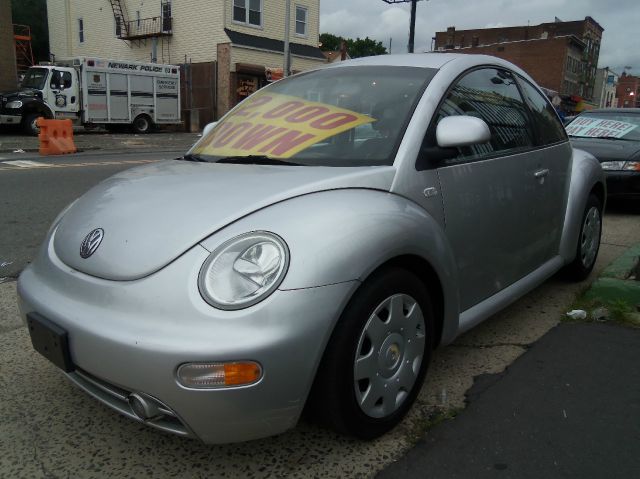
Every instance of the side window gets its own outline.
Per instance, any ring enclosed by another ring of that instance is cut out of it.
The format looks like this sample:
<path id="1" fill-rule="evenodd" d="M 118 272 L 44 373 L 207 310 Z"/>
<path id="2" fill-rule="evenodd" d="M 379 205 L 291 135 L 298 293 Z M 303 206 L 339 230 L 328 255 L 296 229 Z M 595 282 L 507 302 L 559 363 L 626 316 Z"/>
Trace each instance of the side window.
<path id="1" fill-rule="evenodd" d="M 53 90 L 58 90 L 62 89 L 62 72 L 61 72 L 57 70 L 52 70 L 49 87 Z"/>
<path id="2" fill-rule="evenodd" d="M 522 77 L 518 77 L 526 101 L 530 108 L 534 121 L 539 132 L 541 144 L 547 145 L 567 140 L 565 130 L 558 117 L 553 107 L 541 93 L 526 80 Z"/>
<path id="3" fill-rule="evenodd" d="M 72 77 L 70 72 L 62 72 L 62 83 L 61 85 L 62 89 L 67 89 L 71 87 L 72 85 Z"/>
<path id="4" fill-rule="evenodd" d="M 527 111 L 512 74 L 503 70 L 491 68 L 485 68 L 472 71 L 460 79 L 448 94 L 436 116 L 435 126 L 444 117 L 455 115 L 468 115 L 480 118 L 488 124 L 491 132 L 491 140 L 487 143 L 459 148 L 459 155 L 455 158 L 446 161 L 446 163 L 457 163 L 494 156 L 498 154 L 511 154 L 531 148 L 534 144 L 532 131 Z M 431 137 L 435 143 L 435 127 Z"/>

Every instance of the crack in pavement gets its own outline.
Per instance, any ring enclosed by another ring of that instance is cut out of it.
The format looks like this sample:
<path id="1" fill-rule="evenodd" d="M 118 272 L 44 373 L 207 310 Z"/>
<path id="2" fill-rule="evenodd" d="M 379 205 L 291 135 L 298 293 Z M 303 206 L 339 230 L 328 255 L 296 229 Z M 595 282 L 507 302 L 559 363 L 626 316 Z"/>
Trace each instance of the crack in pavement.
<path id="1" fill-rule="evenodd" d="M 532 346 L 532 343 L 504 343 L 482 344 L 466 344 L 451 344 L 447 347 L 462 348 L 487 349 L 497 347 L 518 347 L 527 350 Z"/>

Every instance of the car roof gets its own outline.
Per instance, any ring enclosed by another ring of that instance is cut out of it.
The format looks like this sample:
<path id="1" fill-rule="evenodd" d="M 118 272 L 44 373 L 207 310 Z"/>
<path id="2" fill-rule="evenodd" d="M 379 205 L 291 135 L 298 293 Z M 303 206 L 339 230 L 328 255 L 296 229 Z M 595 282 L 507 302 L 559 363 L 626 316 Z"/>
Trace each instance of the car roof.
<path id="1" fill-rule="evenodd" d="M 431 52 L 427 53 L 401 54 L 391 54 L 357 58 L 337 63 L 331 64 L 331 67 L 337 67 L 362 65 L 385 66 L 406 66 L 439 69 L 449 62 L 460 61 L 467 63 L 488 64 L 501 64 L 517 70 L 516 66 L 497 57 L 486 55 L 448 53 Z"/>

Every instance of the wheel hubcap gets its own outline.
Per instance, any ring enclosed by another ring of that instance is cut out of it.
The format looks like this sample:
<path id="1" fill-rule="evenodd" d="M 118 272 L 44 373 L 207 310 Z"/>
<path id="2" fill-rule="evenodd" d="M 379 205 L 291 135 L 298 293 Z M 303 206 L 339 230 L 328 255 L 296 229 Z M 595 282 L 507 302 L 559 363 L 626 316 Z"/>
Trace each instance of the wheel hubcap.
<path id="1" fill-rule="evenodd" d="M 386 417 L 398 410 L 414 386 L 421 366 L 426 342 L 424 317 L 420 307 L 416 300 L 405 294 L 397 294 L 387 298 L 379 304 L 368 320 L 359 338 L 354 367 L 354 386 L 357 400 L 361 409 L 366 415 L 376 418 Z"/>
<path id="2" fill-rule="evenodd" d="M 600 239 L 601 223 L 599 210 L 595 207 L 591 207 L 586 214 L 582 230 L 580 254 L 582 263 L 585 268 L 589 268 L 594 262 L 599 246 Z"/>

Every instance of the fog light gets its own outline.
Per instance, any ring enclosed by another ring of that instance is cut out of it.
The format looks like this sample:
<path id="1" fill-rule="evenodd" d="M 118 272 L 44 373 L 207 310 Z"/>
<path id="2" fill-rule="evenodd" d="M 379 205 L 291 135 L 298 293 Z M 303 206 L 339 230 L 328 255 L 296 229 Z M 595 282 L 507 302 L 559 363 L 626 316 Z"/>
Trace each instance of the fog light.
<path id="1" fill-rule="evenodd" d="M 139 393 L 132 393 L 127 398 L 128 403 L 133 413 L 139 418 L 143 420 L 151 419 L 161 414 L 157 406 L 151 401 Z"/>
<path id="2" fill-rule="evenodd" d="M 178 370 L 177 375 L 179 383 L 185 387 L 192 388 L 204 389 L 213 388 L 220 388 L 253 384 L 260 380 L 262 376 L 262 368 L 257 362 L 249 361 L 242 362 L 212 363 L 190 363 L 181 365 Z"/>

